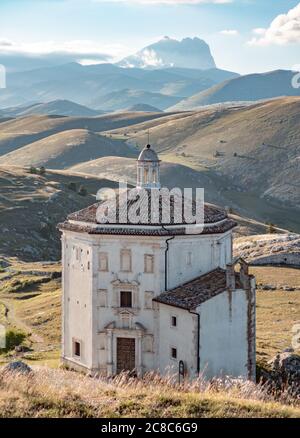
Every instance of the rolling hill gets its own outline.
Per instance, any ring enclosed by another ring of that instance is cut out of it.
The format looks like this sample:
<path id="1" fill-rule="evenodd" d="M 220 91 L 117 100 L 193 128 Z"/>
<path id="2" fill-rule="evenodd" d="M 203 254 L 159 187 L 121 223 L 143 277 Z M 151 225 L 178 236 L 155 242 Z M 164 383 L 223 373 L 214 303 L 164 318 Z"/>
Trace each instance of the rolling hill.
<path id="1" fill-rule="evenodd" d="M 159 108 L 159 110 L 163 110 L 173 105 L 181 100 L 182 98 L 165 94 L 159 93 L 155 93 L 147 91 L 141 90 L 123 89 L 121 90 L 115 91 L 106 95 L 92 99 L 91 106 L 109 112 L 110 111 L 114 111 L 122 109 L 145 102 L 148 105 L 155 106 Z"/>
<path id="2" fill-rule="evenodd" d="M 44 103 L 37 103 L 29 105 L 24 107 L 22 106 L 2 109 L 0 114 L 4 116 L 13 117 L 19 117 L 31 115 L 50 115 L 71 116 L 88 117 L 99 116 L 101 113 L 101 111 L 96 111 L 84 106 L 71 101 L 65 100 L 55 100 L 55 101 Z"/>
<path id="3" fill-rule="evenodd" d="M 162 112 L 162 110 L 158 109 L 158 108 L 151 105 L 146 104 L 142 103 L 137 103 L 139 104 L 135 104 L 125 110 L 125 111 L 132 112 Z"/>
<path id="4" fill-rule="evenodd" d="M 150 128 L 151 141 L 163 160 L 175 162 L 189 167 L 210 180 L 212 186 L 222 200 L 221 204 L 236 209 L 242 214 L 265 222 L 269 221 L 296 231 L 300 230 L 299 212 L 300 206 L 300 174 L 299 170 L 300 118 L 300 98 L 289 97 L 251 105 L 246 107 L 208 108 L 192 113 L 185 114 L 183 119 L 162 119 L 156 127 L 154 121 L 141 123 L 126 130 L 126 141 L 143 146 L 146 131 Z M 110 135 L 122 135 L 123 129 L 112 131 Z M 211 202 L 215 202 L 210 196 L 211 190 L 205 185 L 208 198 Z"/>
<path id="5" fill-rule="evenodd" d="M 201 106 L 226 102 L 233 102 L 254 101 L 273 98 L 283 96 L 300 96 L 300 88 L 296 89 L 292 87 L 292 79 L 295 74 L 295 72 L 279 70 L 261 74 L 253 74 L 242 76 L 228 80 L 187 98 L 168 109 L 171 110 L 188 110 L 195 109 Z"/>
<path id="6" fill-rule="evenodd" d="M 0 221 L 1 225 L 0 242 L 0 267 L 2 257 L 17 257 L 23 261 L 59 260 L 61 256 L 60 247 L 60 236 L 56 228 L 57 224 L 65 219 L 68 214 L 86 207 L 94 203 L 96 193 L 100 188 L 117 187 L 117 176 L 116 170 L 110 179 L 109 173 L 114 171 L 113 166 L 107 170 L 108 180 L 100 174 L 81 174 L 73 169 L 60 171 L 56 170 L 47 170 L 44 175 L 32 174 L 23 167 L 15 166 L 0 165 Z M 243 236 L 256 233 L 263 233 L 265 229 L 264 225 L 235 215 L 234 219 L 241 225 L 235 231 L 237 236 Z M 86 189 L 87 195 L 80 194 L 79 190 L 82 185 Z M 127 165 L 128 158 L 118 158 L 120 166 L 122 161 Z M 115 181 L 111 180 L 116 177 Z"/>
<path id="7" fill-rule="evenodd" d="M 29 116 L 6 120 L 0 123 L 0 156 L 6 154 L 19 148 L 45 138 L 51 135 L 74 129 L 85 129 L 96 133 L 115 128 L 129 126 L 147 120 L 168 116 L 168 114 L 162 113 L 157 113 L 123 112 L 94 117 L 74 117 L 52 116 Z"/>
<path id="8" fill-rule="evenodd" d="M 139 149 L 145 145 L 150 129 L 150 141 L 162 158 L 162 181 L 164 185 L 184 187 L 204 187 L 206 201 L 224 206 L 241 215 L 264 223 L 271 222 L 282 228 L 300 232 L 299 214 L 300 206 L 299 154 L 300 134 L 300 98 L 288 97 L 245 106 L 209 107 L 197 111 L 170 113 L 116 113 L 94 118 L 88 118 L 32 116 L 0 123 L 0 135 L 1 165 L 42 166 L 47 168 L 73 170 L 83 175 L 91 174 L 118 180 L 122 178 L 134 183 L 136 171 L 134 161 L 129 160 L 137 157 Z"/>
<path id="9" fill-rule="evenodd" d="M 5 256 L 18 257 L 23 260 L 59 260 L 61 256 L 60 245 L 60 235 L 56 228 L 57 224 L 63 220 L 70 213 L 85 207 L 95 202 L 95 194 L 100 187 L 115 187 L 116 183 L 106 180 L 93 177 L 82 176 L 49 171 L 43 176 L 31 174 L 23 168 L 12 166 L 0 166 L 0 220 L 2 228 L 0 235 L 0 254 Z M 83 196 L 78 193 L 80 185 L 87 189 L 87 195 Z M 73 186 L 69 188 L 71 181 Z M 76 188 L 74 192 L 74 183 Z"/>
<path id="10" fill-rule="evenodd" d="M 45 138 L 32 143 L 0 157 L 0 164 L 27 166 L 43 166 L 54 169 L 64 169 L 86 160 L 87 158 L 90 160 L 108 155 L 125 156 L 133 156 L 132 148 L 128 147 L 124 142 L 116 140 L 111 140 L 101 135 L 85 129 L 72 129 L 48 136 Z"/>

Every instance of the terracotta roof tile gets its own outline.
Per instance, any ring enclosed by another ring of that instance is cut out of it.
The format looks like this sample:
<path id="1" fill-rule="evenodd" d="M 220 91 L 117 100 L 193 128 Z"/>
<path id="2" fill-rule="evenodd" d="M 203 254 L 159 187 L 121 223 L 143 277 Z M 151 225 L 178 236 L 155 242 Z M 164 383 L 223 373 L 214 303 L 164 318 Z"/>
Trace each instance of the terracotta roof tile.
<path id="1" fill-rule="evenodd" d="M 182 209 L 182 219 L 178 221 L 174 214 L 174 207 L 177 201 L 182 200 L 178 196 L 171 199 L 170 205 L 171 221 L 169 222 L 164 221 L 163 212 L 167 211 L 167 207 L 168 203 L 160 197 L 159 202 L 159 206 L 158 217 L 156 221 L 151 220 L 151 194 L 154 193 L 150 190 L 142 191 L 143 195 L 140 200 L 141 203 L 145 202 L 146 208 L 141 208 L 143 210 L 139 224 L 150 225 L 170 225 L 182 225 L 186 224 L 184 217 L 184 203 Z M 130 209 L 136 202 L 139 198 L 138 194 L 132 199 L 127 199 L 126 192 L 120 195 L 117 190 L 116 194 L 116 220 L 110 221 L 110 223 L 122 224 L 126 225 L 130 224 L 130 220 L 128 218 L 128 213 Z M 88 222 L 97 223 L 97 208 L 102 205 L 105 201 L 100 201 L 82 210 L 73 213 L 68 216 L 68 219 L 75 221 Z M 227 218 L 227 213 L 222 209 L 210 204 L 205 204 L 204 211 L 204 222 L 207 224 L 212 224 L 223 220 Z M 189 200 L 185 202 L 186 207 L 191 207 L 194 215 L 196 212 L 196 205 L 194 201 Z M 115 200 L 112 198 L 109 202 L 109 208 L 113 209 Z M 125 217 L 127 221 L 122 220 Z"/>
<path id="2" fill-rule="evenodd" d="M 154 301 L 189 310 L 195 309 L 202 303 L 213 297 L 214 297 L 226 290 L 226 271 L 220 268 L 218 268 L 193 280 L 183 285 L 162 293 L 157 297 L 152 300 Z M 237 287 L 240 287 L 239 278 L 237 274 Z"/>
<path id="3" fill-rule="evenodd" d="M 132 228 L 128 225 L 121 228 L 105 227 L 100 225 L 95 228 L 88 223 L 84 224 L 80 224 L 72 223 L 65 221 L 65 222 L 58 224 L 58 229 L 63 230 L 78 232 L 85 232 L 89 234 L 98 235 L 134 235 L 155 236 L 184 235 L 188 235 L 185 227 L 181 228 L 173 228 L 172 230 L 168 230 L 163 228 L 146 228 L 142 226 L 140 227 Z M 224 233 L 230 230 L 235 227 L 237 223 L 229 219 L 228 219 L 221 223 L 223 224 L 214 225 L 214 224 L 205 226 L 201 234 L 203 235 L 212 234 L 219 234 Z"/>

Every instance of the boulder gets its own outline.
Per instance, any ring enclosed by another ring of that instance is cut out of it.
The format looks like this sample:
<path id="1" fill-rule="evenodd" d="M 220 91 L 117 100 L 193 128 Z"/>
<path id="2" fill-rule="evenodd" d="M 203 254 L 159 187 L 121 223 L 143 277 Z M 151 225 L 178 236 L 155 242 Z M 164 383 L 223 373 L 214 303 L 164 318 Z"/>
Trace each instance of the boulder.
<path id="1" fill-rule="evenodd" d="M 273 373 L 279 375 L 282 379 L 292 380 L 296 382 L 300 382 L 300 356 L 290 351 L 286 351 L 280 354 L 279 354 L 267 363 L 271 366 L 271 368 Z"/>
<path id="2" fill-rule="evenodd" d="M 13 361 L 4 367 L 3 371 L 5 372 L 14 373 L 26 374 L 30 374 L 32 373 L 32 369 L 25 363 L 21 361 Z"/>

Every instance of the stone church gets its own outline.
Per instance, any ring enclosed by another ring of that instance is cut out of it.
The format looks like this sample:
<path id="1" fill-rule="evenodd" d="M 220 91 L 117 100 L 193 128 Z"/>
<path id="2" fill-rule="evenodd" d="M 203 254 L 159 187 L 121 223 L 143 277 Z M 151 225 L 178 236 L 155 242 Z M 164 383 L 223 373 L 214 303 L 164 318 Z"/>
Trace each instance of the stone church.
<path id="1" fill-rule="evenodd" d="M 118 213 L 114 222 L 104 223 L 97 222 L 97 211 L 102 201 L 69 215 L 66 221 L 58 225 L 62 235 L 63 289 L 63 319 L 62 360 L 68 367 L 93 374 L 113 375 L 123 371 L 129 371 L 139 376 L 149 371 L 156 371 L 161 374 L 178 374 L 179 370 L 188 378 L 195 378 L 201 373 L 210 378 L 223 375 L 255 379 L 255 278 L 248 273 L 248 265 L 242 260 L 232 260 L 232 234 L 236 223 L 229 218 L 225 211 L 210 204 L 205 204 L 203 229 L 198 233 L 183 221 L 164 223 L 160 213 L 156 222 L 149 223 L 148 216 L 138 223 L 120 221 L 124 201 L 118 200 Z M 142 151 L 137 161 L 137 190 L 144 188 L 149 195 L 160 188 L 160 161 L 152 147 L 148 144 Z"/>

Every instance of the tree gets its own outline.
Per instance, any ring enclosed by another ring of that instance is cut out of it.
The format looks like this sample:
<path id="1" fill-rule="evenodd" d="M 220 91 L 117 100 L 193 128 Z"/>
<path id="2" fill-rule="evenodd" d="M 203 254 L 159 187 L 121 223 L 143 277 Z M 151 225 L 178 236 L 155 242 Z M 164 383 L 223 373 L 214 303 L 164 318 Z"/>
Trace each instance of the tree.
<path id="1" fill-rule="evenodd" d="M 68 186 L 68 189 L 73 191 L 76 192 L 77 190 L 77 186 L 75 182 L 69 182 L 67 188 Z"/>
<path id="2" fill-rule="evenodd" d="M 79 188 L 78 193 L 82 196 L 86 196 L 87 194 L 87 190 L 82 184 Z"/>
<path id="3" fill-rule="evenodd" d="M 270 234 L 276 234 L 277 232 L 275 225 L 273 223 L 269 223 L 268 225 L 267 223 L 267 233 Z"/>

